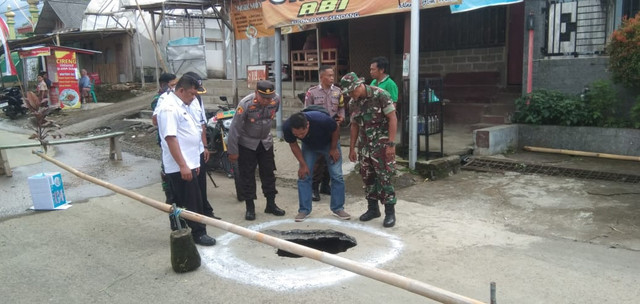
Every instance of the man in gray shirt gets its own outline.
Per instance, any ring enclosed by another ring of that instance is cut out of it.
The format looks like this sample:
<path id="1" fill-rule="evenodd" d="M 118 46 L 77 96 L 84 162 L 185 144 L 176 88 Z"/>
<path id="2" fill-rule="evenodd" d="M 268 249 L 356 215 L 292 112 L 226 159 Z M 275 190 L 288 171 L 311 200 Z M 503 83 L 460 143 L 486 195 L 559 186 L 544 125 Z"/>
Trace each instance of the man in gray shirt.
<path id="1" fill-rule="evenodd" d="M 245 201 L 246 205 L 245 220 L 255 220 L 255 209 L 254 200 L 257 199 L 256 192 L 255 169 L 259 166 L 259 175 L 261 180 L 263 193 L 267 200 L 265 212 L 278 216 L 285 216 L 285 211 L 279 208 L 275 203 L 275 197 L 277 193 L 275 182 L 275 164 L 273 148 L 273 139 L 271 133 L 271 125 L 280 104 L 280 97 L 275 94 L 273 83 L 265 80 L 257 81 L 256 91 L 243 98 L 239 103 L 229 131 L 228 142 L 228 153 L 230 162 L 238 162 L 239 176 L 237 189 L 239 189 L 238 198 Z"/>

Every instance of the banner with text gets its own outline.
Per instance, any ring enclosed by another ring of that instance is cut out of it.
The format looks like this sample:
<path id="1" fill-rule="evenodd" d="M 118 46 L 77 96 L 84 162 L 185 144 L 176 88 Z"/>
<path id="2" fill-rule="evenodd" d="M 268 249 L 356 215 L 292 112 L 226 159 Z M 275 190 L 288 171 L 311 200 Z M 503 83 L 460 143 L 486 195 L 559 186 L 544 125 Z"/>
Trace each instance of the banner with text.
<path id="1" fill-rule="evenodd" d="M 233 2 L 231 9 L 231 17 L 234 29 L 236 40 L 242 40 L 250 38 L 270 37 L 275 34 L 274 28 L 270 28 L 265 25 L 264 22 L 262 10 L 262 0 L 238 0 Z M 308 26 L 286 26 L 281 29 L 281 34 L 289 34 L 310 29 Z"/>
<path id="2" fill-rule="evenodd" d="M 270 0 L 262 3 L 262 11 L 264 19 L 264 23 L 266 27 L 282 27 L 287 26 L 311 24 L 385 14 L 406 12 L 410 12 L 411 8 L 411 0 L 400 0 L 396 1 L 386 0 L 332 0 L 306 1 Z M 463 0 L 421 0 L 421 9 L 460 4 Z"/>
<path id="3" fill-rule="evenodd" d="M 455 5 L 451 5 L 450 8 L 451 12 L 454 13 L 464 12 L 473 10 L 489 6 L 503 5 L 516 3 L 524 1 L 522 0 L 464 0 L 461 4 Z"/>
<path id="4" fill-rule="evenodd" d="M 81 108 L 80 95 L 78 83 L 76 76 L 77 64 L 76 53 L 71 51 L 55 51 L 57 74 L 59 93 L 59 99 L 64 105 L 64 109 L 75 108 Z"/>

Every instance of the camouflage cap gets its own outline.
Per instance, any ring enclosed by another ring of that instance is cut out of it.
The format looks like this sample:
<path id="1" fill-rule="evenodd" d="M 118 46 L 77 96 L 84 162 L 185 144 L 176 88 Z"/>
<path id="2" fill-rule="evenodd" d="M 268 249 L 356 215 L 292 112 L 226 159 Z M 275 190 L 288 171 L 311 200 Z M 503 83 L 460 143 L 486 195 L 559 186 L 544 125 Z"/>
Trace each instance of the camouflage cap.
<path id="1" fill-rule="evenodd" d="M 364 83 L 364 78 L 359 78 L 356 73 L 352 72 L 350 72 L 341 78 L 340 84 L 343 89 L 342 92 L 343 94 L 347 94 L 355 90 L 360 84 Z"/>

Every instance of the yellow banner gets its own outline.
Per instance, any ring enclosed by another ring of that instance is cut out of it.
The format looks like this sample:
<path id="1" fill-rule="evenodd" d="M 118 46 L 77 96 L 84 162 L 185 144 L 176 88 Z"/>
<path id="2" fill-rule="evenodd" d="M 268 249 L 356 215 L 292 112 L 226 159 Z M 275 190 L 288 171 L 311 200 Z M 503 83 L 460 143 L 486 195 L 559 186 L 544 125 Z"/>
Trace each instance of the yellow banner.
<path id="1" fill-rule="evenodd" d="M 310 24 L 363 17 L 375 15 L 405 12 L 409 12 L 411 8 L 411 0 L 328 0 L 306 1 L 276 0 L 270 0 L 262 2 L 263 26 L 270 27 L 279 27 Z M 458 4 L 462 3 L 462 0 L 420 0 L 421 5 L 421 9 Z"/>

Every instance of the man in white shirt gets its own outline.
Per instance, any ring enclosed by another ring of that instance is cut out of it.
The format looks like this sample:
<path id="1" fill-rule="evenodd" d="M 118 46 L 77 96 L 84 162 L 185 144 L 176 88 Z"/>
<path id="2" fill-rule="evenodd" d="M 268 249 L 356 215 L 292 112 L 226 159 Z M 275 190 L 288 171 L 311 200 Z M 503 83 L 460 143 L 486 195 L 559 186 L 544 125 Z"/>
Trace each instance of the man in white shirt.
<path id="1" fill-rule="evenodd" d="M 197 79 L 183 75 L 177 83 L 175 92 L 171 92 L 164 98 L 162 106 L 157 117 L 161 141 L 163 162 L 173 196 L 173 203 L 190 211 L 204 215 L 204 202 L 197 177 L 200 172 L 200 155 L 202 147 L 202 129 L 199 117 L 195 116 L 190 106 L 195 99 L 197 89 L 200 85 Z M 195 243 L 206 246 L 211 246 L 215 244 L 216 240 L 206 234 L 206 225 L 200 223 L 187 220 L 187 224 L 191 229 Z"/>

